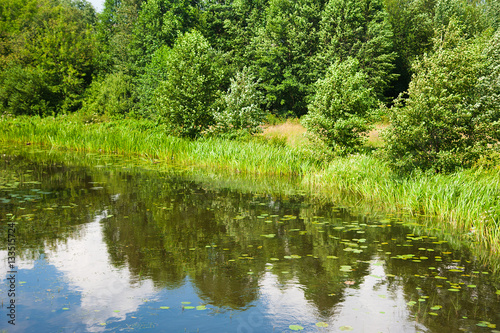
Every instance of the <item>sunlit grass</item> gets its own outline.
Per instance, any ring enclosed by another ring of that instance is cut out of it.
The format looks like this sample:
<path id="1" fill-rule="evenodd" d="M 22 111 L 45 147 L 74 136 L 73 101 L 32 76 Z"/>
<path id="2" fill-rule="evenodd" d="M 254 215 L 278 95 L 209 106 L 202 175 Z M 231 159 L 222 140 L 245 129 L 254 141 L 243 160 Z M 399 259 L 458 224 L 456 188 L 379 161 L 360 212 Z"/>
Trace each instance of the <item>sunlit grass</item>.
<path id="1" fill-rule="evenodd" d="M 305 135 L 306 129 L 302 125 L 298 119 L 287 119 L 285 122 L 274 125 L 265 125 L 263 131 L 262 136 L 269 140 L 283 140 L 287 144 L 292 147 L 299 147 L 307 144 L 307 139 Z"/>
<path id="2" fill-rule="evenodd" d="M 449 231 L 465 240 L 473 242 L 488 253 L 500 257 L 500 169 L 486 171 L 474 170 L 461 171 L 448 175 L 430 175 L 420 174 L 407 178 L 402 178 L 395 175 L 384 162 L 370 155 L 363 154 L 329 160 L 320 152 L 300 141 L 304 131 L 296 120 L 268 127 L 263 135 L 266 139 L 239 141 L 210 138 L 193 141 L 170 136 L 165 130 L 147 121 L 127 120 L 86 124 L 75 115 L 56 118 L 3 118 L 0 122 L 0 141 L 15 141 L 27 144 L 38 144 L 81 151 L 137 155 L 157 163 L 171 163 L 189 165 L 221 172 L 258 175 L 292 175 L 301 177 L 302 186 L 311 194 L 319 195 L 332 201 L 357 200 L 389 212 L 404 212 L 416 216 L 423 214 L 433 217 L 430 227 L 438 227 Z M 283 135 L 286 139 L 286 145 L 269 139 L 276 135 Z"/>
<path id="3" fill-rule="evenodd" d="M 487 172 L 475 170 L 467 170 L 448 175 L 430 175 L 420 174 L 405 178 L 401 178 L 394 175 L 385 163 L 371 156 L 359 155 L 343 158 L 338 158 L 328 164 L 325 168 L 318 172 L 305 175 L 304 182 L 317 192 L 334 197 L 341 197 L 343 193 L 350 193 L 365 201 L 371 202 L 387 211 L 407 212 L 416 216 L 422 214 L 432 216 L 431 223 L 439 222 L 441 227 L 454 233 L 462 235 L 484 247 L 490 248 L 490 252 L 500 256 L 500 224 L 499 220 L 500 212 L 500 170 Z"/>
<path id="4" fill-rule="evenodd" d="M 20 142 L 42 144 L 57 148 L 67 148 L 79 151 L 92 151 L 96 152 L 141 155 L 148 158 L 162 161 L 198 165 L 202 167 L 213 167 L 231 170 L 235 172 L 245 172 L 259 174 L 272 174 L 299 175 L 318 166 L 320 161 L 304 151 L 287 147 L 267 144 L 258 140 L 245 142 L 215 138 L 211 138 L 194 141 L 171 136 L 160 127 L 155 127 L 152 123 L 145 121 L 122 121 L 95 123 L 87 124 L 82 122 L 76 117 L 60 117 L 56 118 L 11 118 L 2 120 L 2 140 L 12 140 Z"/>

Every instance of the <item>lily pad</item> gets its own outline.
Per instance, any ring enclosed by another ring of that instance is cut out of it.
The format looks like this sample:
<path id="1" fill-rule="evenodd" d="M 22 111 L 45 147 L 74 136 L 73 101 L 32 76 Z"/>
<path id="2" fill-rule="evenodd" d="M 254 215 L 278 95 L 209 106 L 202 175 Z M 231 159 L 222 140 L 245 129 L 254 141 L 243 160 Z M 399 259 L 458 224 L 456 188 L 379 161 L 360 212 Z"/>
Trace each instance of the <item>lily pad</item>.
<path id="1" fill-rule="evenodd" d="M 302 326 L 298 325 L 289 325 L 289 328 L 294 331 L 299 331 L 305 329 Z"/>
<path id="2" fill-rule="evenodd" d="M 317 327 L 327 327 L 329 326 L 328 323 L 324 322 L 319 322 L 315 324 Z"/>
<path id="3" fill-rule="evenodd" d="M 170 307 L 166 306 L 161 306 L 160 309 L 170 309 Z"/>
<path id="4" fill-rule="evenodd" d="M 354 328 L 352 326 L 344 325 L 346 326 L 341 326 L 339 329 L 342 331 L 352 331 Z"/>

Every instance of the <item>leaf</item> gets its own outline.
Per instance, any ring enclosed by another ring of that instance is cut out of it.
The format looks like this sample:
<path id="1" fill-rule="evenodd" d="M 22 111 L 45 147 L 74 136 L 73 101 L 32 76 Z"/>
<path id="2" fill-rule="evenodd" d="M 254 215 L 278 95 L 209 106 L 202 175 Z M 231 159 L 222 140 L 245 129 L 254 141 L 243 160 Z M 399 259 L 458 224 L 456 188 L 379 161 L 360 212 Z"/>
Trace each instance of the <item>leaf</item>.
<path id="1" fill-rule="evenodd" d="M 197 306 L 196 309 L 197 310 L 201 310 L 199 311 L 203 310 L 206 310 L 206 306 L 204 305 L 199 305 L 201 306 Z"/>
<path id="2" fill-rule="evenodd" d="M 329 326 L 328 323 L 324 322 L 319 322 L 315 324 L 317 327 L 327 327 Z"/>
<path id="3" fill-rule="evenodd" d="M 305 329 L 302 326 L 298 325 L 289 325 L 289 328 L 294 331 L 299 331 Z"/>
<path id="4" fill-rule="evenodd" d="M 348 325 L 344 326 L 341 326 L 339 329 L 342 331 L 352 331 L 354 328 L 350 326 L 346 326 Z"/>
<path id="5" fill-rule="evenodd" d="M 195 307 L 193 306 L 186 306 L 182 308 L 186 309 L 195 309 Z"/>
<path id="6" fill-rule="evenodd" d="M 165 306 L 161 306 L 160 309 L 168 309 L 171 307 Z"/>

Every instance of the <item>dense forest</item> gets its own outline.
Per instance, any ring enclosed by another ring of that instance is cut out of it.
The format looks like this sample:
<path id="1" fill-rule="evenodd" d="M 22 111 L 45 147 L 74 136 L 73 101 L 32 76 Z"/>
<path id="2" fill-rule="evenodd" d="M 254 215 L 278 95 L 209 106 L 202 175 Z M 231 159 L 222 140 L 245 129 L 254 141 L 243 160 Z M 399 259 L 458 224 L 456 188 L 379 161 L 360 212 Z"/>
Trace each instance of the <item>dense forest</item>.
<path id="1" fill-rule="evenodd" d="M 500 1 L 494 0 L 190 0 L 106 0 L 103 11 L 98 14 L 86 0 L 0 0 L 0 108 L 4 116 L 49 116 L 74 113 L 111 119 L 148 119 L 156 126 L 163 126 L 168 134 L 192 139 L 210 136 L 221 136 L 230 139 L 255 134 L 266 117 L 299 117 L 313 139 L 337 154 L 350 154 L 360 151 L 366 134 L 375 122 L 385 121 L 390 124 L 385 134 L 385 146 L 380 155 L 387 160 L 394 170 L 405 173 L 417 169 L 441 173 L 472 166 L 485 156 L 498 159 L 500 131 Z"/>

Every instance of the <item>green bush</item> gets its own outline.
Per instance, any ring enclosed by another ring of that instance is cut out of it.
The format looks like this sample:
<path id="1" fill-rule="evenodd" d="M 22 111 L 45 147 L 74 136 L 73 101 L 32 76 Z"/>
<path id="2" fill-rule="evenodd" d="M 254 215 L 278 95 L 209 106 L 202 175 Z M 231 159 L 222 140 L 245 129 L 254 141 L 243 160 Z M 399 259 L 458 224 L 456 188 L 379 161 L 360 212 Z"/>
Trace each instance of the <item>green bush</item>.
<path id="1" fill-rule="evenodd" d="M 13 66 L 0 73 L 0 104 L 2 111 L 17 115 L 44 115 L 54 113 L 58 96 L 54 94 L 47 83 L 44 71 L 36 68 L 29 67 Z"/>
<path id="2" fill-rule="evenodd" d="M 349 57 L 346 61 L 337 61 L 329 67 L 324 79 L 318 80 L 316 84 L 316 92 L 309 107 L 309 112 L 302 121 L 307 130 L 336 152 L 341 154 L 353 152 L 360 148 L 364 140 L 363 136 L 369 129 L 368 114 L 376 106 L 376 99 L 372 90 L 368 84 L 368 76 L 359 68 L 359 60 Z"/>
<path id="3" fill-rule="evenodd" d="M 386 151 L 387 157 L 393 169 L 403 173 L 408 173 L 415 169 L 437 172 L 451 172 L 461 167 L 470 167 L 481 156 L 498 144 L 500 132 L 500 34 L 497 32 L 494 38 L 483 37 L 467 41 L 451 23 L 440 39 L 436 39 L 434 52 L 415 64 L 414 69 L 415 75 L 410 84 L 406 101 L 400 98 L 390 113 L 391 124 L 386 135 L 387 146 Z"/>
<path id="4" fill-rule="evenodd" d="M 121 118 L 132 110 L 134 106 L 134 100 L 133 95 L 134 91 L 134 87 L 131 81 L 131 77 L 125 74 L 118 72 L 107 76 L 103 79 L 93 81 L 87 92 L 87 96 L 84 100 L 82 110 L 84 113 L 91 114 L 105 115 L 114 118 Z"/>
<path id="5" fill-rule="evenodd" d="M 235 78 L 231 80 L 230 88 L 222 98 L 224 104 L 223 108 L 214 114 L 215 125 L 210 130 L 210 132 L 219 135 L 234 135 L 239 136 L 244 132 L 250 134 L 254 134 L 262 130 L 260 126 L 263 122 L 265 117 L 265 113 L 260 106 L 263 100 L 263 96 L 257 88 L 258 84 L 246 67 L 236 74 Z"/>
<path id="6" fill-rule="evenodd" d="M 166 78 L 160 82 L 155 94 L 154 103 L 170 133 L 177 136 L 193 138 L 197 137 L 210 126 L 214 124 L 214 113 L 217 109 L 222 93 L 224 74 L 224 67 L 221 63 L 219 53 L 212 49 L 207 40 L 196 30 L 182 36 L 177 39 L 173 48 L 165 51 L 163 62 L 166 67 Z"/>

